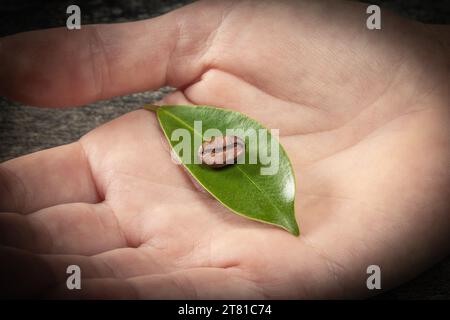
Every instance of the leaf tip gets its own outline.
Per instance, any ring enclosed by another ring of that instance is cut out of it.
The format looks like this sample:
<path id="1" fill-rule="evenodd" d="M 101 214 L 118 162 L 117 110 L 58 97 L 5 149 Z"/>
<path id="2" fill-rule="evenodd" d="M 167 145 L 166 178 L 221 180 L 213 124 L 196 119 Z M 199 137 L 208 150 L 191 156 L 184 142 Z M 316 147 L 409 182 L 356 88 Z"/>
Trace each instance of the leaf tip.
<path id="1" fill-rule="evenodd" d="M 294 226 L 289 227 L 288 230 L 291 234 L 297 237 L 301 236 L 300 235 L 300 231 L 296 223 L 295 222 Z"/>
<path id="2" fill-rule="evenodd" d="M 300 231 L 296 220 L 295 217 L 295 215 L 292 215 L 283 225 L 284 227 L 288 232 L 297 237 L 300 235 Z"/>

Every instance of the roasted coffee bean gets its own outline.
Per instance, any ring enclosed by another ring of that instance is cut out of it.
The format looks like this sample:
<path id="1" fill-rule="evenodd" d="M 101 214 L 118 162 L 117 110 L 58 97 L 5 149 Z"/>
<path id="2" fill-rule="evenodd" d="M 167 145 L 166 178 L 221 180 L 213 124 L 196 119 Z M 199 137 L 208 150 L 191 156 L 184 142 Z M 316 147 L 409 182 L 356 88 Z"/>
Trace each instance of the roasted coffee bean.
<path id="1" fill-rule="evenodd" d="M 237 158 L 245 152 L 245 142 L 240 138 L 236 136 L 217 136 L 219 137 L 214 137 L 209 140 L 204 142 L 200 147 L 198 153 L 199 158 L 202 164 L 206 165 L 210 167 L 217 168 L 236 163 Z"/>

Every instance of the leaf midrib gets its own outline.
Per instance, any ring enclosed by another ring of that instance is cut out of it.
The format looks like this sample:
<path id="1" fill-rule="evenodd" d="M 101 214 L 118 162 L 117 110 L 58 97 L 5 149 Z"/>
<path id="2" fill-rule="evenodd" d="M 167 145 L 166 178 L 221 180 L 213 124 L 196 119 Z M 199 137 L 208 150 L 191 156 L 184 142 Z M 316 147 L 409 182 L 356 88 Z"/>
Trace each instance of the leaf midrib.
<path id="1" fill-rule="evenodd" d="M 258 185 L 251 179 L 245 171 L 244 171 L 238 166 L 236 166 L 237 170 L 239 170 L 256 188 L 268 201 L 273 208 L 282 216 L 283 216 L 283 214 L 281 210 L 272 202 L 270 198 L 268 198 L 264 191 L 260 189 Z M 184 125 L 194 133 L 194 135 L 200 136 L 203 140 L 203 136 L 199 133 L 191 126 L 187 123 L 175 115 L 171 113 L 166 110 L 160 108 L 159 111 L 165 113 L 183 125 Z"/>

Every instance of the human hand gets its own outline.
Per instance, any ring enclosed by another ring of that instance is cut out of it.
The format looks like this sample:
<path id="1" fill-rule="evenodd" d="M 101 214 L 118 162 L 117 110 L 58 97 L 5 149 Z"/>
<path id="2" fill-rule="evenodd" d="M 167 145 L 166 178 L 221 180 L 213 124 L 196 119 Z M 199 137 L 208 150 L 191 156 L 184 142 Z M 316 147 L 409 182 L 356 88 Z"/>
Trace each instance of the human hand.
<path id="1" fill-rule="evenodd" d="M 58 107 L 80 105 L 108 97 L 171 85 L 179 89 L 164 99 L 163 104 L 207 104 L 239 110 L 271 128 L 280 128 L 280 139 L 292 161 L 297 179 L 296 214 L 302 236 L 295 237 L 280 229 L 236 216 L 206 195 L 196 190 L 180 167 L 173 164 L 161 141 L 162 135 L 154 115 L 144 110 L 132 112 L 90 132 L 76 143 L 28 155 L 0 165 L 0 236 L 4 261 L 0 273 L 8 290 L 2 294 L 110 298 L 291 298 L 362 297 L 370 294 L 366 287 L 366 267 L 375 263 L 381 267 L 384 290 L 408 279 L 448 253 L 449 128 L 447 55 L 428 27 L 383 14 L 382 30 L 372 31 L 365 28 L 365 6 L 353 3 L 325 2 L 222 2 L 200 2 L 151 20 L 113 25 L 84 26 L 79 32 L 60 29 L 31 32 L 0 39 L 0 93 L 28 104 Z M 66 290 L 66 267 L 72 263 L 82 267 L 82 290 Z"/>

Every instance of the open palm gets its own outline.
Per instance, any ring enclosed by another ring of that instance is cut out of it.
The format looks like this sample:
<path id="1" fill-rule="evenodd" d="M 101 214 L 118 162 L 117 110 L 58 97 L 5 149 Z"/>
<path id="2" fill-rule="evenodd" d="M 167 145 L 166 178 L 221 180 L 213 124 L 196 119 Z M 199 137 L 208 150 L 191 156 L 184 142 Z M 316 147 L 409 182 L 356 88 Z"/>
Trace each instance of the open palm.
<path id="1" fill-rule="evenodd" d="M 293 164 L 297 181 L 296 214 L 302 236 L 295 237 L 279 228 L 248 220 L 229 212 L 207 194 L 197 190 L 181 168 L 171 161 L 154 114 L 144 110 L 134 111 L 90 132 L 78 142 L 8 161 L 0 166 L 2 254 L 10 258 L 0 269 L 10 294 L 114 298 L 298 298 L 367 296 L 367 266 L 380 265 L 384 290 L 407 279 L 448 253 L 449 138 L 446 57 L 443 47 L 424 26 L 383 15 L 383 30 L 371 31 L 365 27 L 365 6 L 335 2 L 199 2 L 153 20 L 115 25 L 87 26 L 75 33 L 62 29 L 33 32 L 0 39 L 0 57 L 8 63 L 0 67 L 0 90 L 5 95 L 31 104 L 49 106 L 78 105 L 117 95 L 172 85 L 179 89 L 160 102 L 164 104 L 206 104 L 238 110 L 272 128 L 280 129 L 281 141 Z M 73 263 L 82 269 L 82 290 L 66 290 L 66 268 Z"/>

